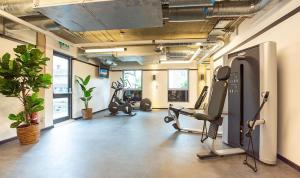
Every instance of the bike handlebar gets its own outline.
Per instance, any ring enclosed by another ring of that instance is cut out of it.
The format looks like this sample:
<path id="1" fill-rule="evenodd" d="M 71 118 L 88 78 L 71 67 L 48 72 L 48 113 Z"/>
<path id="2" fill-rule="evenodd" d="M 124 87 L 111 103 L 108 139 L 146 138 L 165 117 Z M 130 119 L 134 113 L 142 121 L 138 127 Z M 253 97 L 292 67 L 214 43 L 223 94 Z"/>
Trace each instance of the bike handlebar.
<path id="1" fill-rule="evenodd" d="M 123 80 L 125 79 L 120 78 L 120 81 L 116 81 L 112 82 L 111 88 L 117 90 L 118 89 L 122 89 L 127 87 L 127 86 L 131 87 L 131 85 L 129 81 L 127 80 L 129 79 Z"/>

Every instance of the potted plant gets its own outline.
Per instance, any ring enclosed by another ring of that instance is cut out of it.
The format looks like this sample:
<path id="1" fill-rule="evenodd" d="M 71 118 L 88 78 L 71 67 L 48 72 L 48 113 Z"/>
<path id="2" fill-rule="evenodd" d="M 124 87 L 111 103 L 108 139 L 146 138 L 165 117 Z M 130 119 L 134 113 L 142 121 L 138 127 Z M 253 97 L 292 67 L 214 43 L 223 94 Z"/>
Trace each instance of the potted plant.
<path id="1" fill-rule="evenodd" d="M 79 85 L 82 91 L 83 95 L 80 99 L 84 102 L 85 109 L 82 109 L 82 117 L 85 119 L 92 119 L 93 115 L 92 108 L 89 108 L 89 102 L 92 98 L 92 93 L 95 87 L 89 88 L 87 88 L 90 81 L 91 76 L 89 75 L 84 79 L 78 76 L 77 77 L 76 81 Z"/>
<path id="2" fill-rule="evenodd" d="M 21 144 L 32 144 L 38 142 L 40 134 L 37 113 L 44 109 L 44 98 L 39 98 L 38 93 L 41 88 L 49 88 L 52 82 L 52 78 L 50 74 L 42 74 L 43 67 L 46 66 L 46 62 L 49 61 L 49 58 L 45 57 L 43 52 L 31 45 L 20 45 L 13 49 L 15 53 L 15 58 L 12 59 L 10 53 L 5 53 L 1 59 L 0 57 L 0 93 L 8 97 L 15 97 L 19 99 L 23 106 L 23 110 L 17 114 L 11 114 L 7 117 L 13 122 L 9 127 L 17 129 L 17 136 Z"/>

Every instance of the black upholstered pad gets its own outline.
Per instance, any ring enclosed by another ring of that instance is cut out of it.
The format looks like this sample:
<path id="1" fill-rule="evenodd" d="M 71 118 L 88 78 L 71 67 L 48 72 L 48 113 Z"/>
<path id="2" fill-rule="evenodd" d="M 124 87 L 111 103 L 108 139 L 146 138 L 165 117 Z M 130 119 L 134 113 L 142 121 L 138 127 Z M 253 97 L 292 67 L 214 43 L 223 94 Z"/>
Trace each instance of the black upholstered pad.
<path id="1" fill-rule="evenodd" d="M 178 112 L 182 110 L 183 108 L 184 110 L 184 107 L 178 106 L 173 106 L 169 107 L 169 109 L 175 112 Z"/>
<path id="2" fill-rule="evenodd" d="M 179 111 L 181 112 L 178 113 L 185 115 L 191 116 L 197 111 L 193 109 L 187 109 L 185 108 Z"/>
<path id="3" fill-rule="evenodd" d="M 231 70 L 232 69 L 228 66 L 224 66 L 220 68 L 217 73 L 217 79 L 220 80 L 228 80 L 230 76 Z"/>
<path id="4" fill-rule="evenodd" d="M 192 115 L 197 119 L 200 120 L 211 120 L 209 116 L 208 114 L 207 116 L 207 112 L 206 114 L 203 110 L 203 112 L 196 112 Z"/>
<path id="5" fill-rule="evenodd" d="M 208 86 L 204 86 L 200 95 L 197 100 L 195 104 L 194 109 L 199 109 L 203 102 L 206 97 L 208 89 Z"/>
<path id="6" fill-rule="evenodd" d="M 211 120 L 212 120 L 216 119 L 221 116 L 224 105 L 225 100 L 226 96 L 227 90 L 228 85 L 226 81 L 217 81 L 214 85 L 212 89 L 212 93 L 209 104 L 208 109 L 208 115 L 209 115 Z"/>

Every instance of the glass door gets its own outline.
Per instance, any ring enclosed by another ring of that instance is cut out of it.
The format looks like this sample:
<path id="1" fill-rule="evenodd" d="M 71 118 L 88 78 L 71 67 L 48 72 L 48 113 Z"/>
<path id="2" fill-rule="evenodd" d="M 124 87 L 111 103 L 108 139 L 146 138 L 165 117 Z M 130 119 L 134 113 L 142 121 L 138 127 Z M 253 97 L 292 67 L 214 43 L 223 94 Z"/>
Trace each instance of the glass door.
<path id="1" fill-rule="evenodd" d="M 54 124 L 57 123 L 64 121 L 71 118 L 72 96 L 72 87 L 71 83 L 72 79 L 71 78 L 72 74 L 71 67 L 71 57 L 55 52 L 54 51 L 53 58 L 53 116 Z"/>

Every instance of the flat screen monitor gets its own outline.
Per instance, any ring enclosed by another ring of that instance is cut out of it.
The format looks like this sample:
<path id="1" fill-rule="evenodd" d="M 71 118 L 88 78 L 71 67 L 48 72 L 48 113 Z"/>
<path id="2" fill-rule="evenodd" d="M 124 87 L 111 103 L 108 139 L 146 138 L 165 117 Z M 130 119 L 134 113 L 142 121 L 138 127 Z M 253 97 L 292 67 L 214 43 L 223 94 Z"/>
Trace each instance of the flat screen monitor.
<path id="1" fill-rule="evenodd" d="M 99 77 L 102 78 L 109 78 L 109 69 L 105 68 L 99 68 Z"/>

